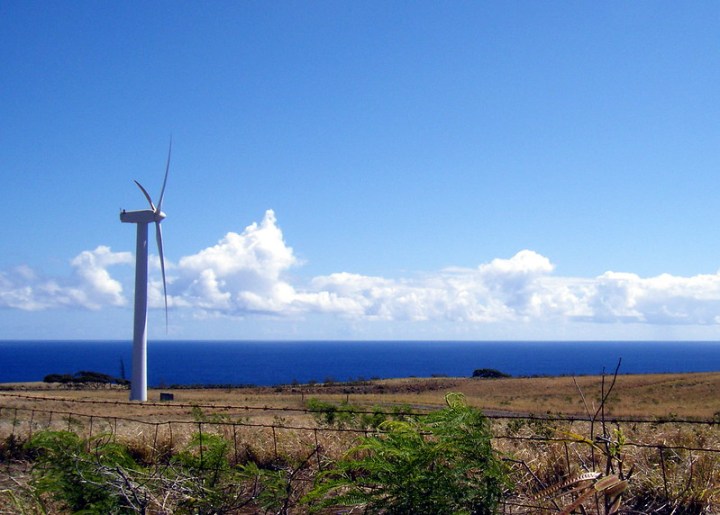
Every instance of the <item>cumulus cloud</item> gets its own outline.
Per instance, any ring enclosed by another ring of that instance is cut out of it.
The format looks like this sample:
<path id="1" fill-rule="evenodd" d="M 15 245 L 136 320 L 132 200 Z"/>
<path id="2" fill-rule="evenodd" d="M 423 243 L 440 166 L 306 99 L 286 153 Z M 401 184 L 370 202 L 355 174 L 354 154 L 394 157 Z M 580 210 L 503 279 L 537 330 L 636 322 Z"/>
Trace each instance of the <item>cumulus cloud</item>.
<path id="1" fill-rule="evenodd" d="M 312 285 L 315 290 L 326 293 L 332 297 L 334 306 L 352 306 L 347 315 L 392 320 L 445 320 L 461 322 L 485 322 L 511 320 L 542 314 L 542 304 L 552 305 L 551 298 L 555 294 L 540 280 L 554 269 L 548 259 L 532 251 L 524 250 L 509 259 L 496 259 L 475 269 L 463 268 L 449 268 L 433 274 L 427 274 L 409 279 L 395 280 L 344 273 L 315 278 Z"/>
<path id="2" fill-rule="evenodd" d="M 98 246 L 95 250 L 82 252 L 70 262 L 73 271 L 70 277 L 59 279 L 43 277 L 27 266 L 21 266 L 6 272 L 0 272 L 0 307 L 13 308 L 31 311 L 64 307 L 78 307 L 95 310 L 105 306 L 121 306 L 126 304 L 121 283 L 111 277 L 107 269 L 114 265 L 133 263 L 132 255 L 128 252 L 113 252 L 107 246 Z"/>
<path id="3" fill-rule="evenodd" d="M 273 210 L 268 210 L 260 224 L 254 223 L 246 228 L 242 233 L 229 232 L 218 243 L 195 254 L 181 258 L 174 272 L 177 276 L 173 281 L 173 304 L 217 311 L 227 314 L 266 313 L 280 313 L 292 308 L 293 300 L 297 295 L 294 288 L 282 277 L 287 270 L 298 263 L 292 248 L 285 244 L 282 233 L 276 222 Z"/>
<path id="4" fill-rule="evenodd" d="M 600 322 L 627 322 L 681 324 L 712 324 L 720 322 L 720 275 L 704 275 L 687 278 L 664 275 L 653 278 L 643 278 L 631 273 L 608 272 L 595 278 L 558 277 L 554 275 L 555 265 L 546 257 L 531 250 L 522 250 L 508 258 L 497 258 L 473 268 L 451 268 L 404 278 L 389 278 L 342 272 L 314 277 L 302 288 L 292 285 L 287 275 L 289 269 L 298 265 L 292 249 L 286 245 L 273 212 L 269 210 L 260 224 L 252 224 L 241 233 L 228 233 L 217 245 L 181 259 L 176 271 L 179 278 L 173 289 L 177 304 L 232 316 L 259 313 L 286 315 L 322 314 L 353 320 L 414 321 L 445 321 L 465 323 L 526 322 L 555 319 Z"/>
<path id="5" fill-rule="evenodd" d="M 720 324 L 720 274 L 711 274 L 683 277 L 667 275 L 645 278 L 632 273 L 608 272 L 593 278 L 562 277 L 555 274 L 555 266 L 548 258 L 532 250 L 521 250 L 512 256 L 494 259 L 474 267 L 457 267 L 399 278 L 371 276 L 348 272 L 337 272 L 315 277 L 301 283 L 293 279 L 289 271 L 301 264 L 285 241 L 273 211 L 268 210 L 260 223 L 253 223 L 240 232 L 229 232 L 214 245 L 168 264 L 168 291 L 170 308 L 188 311 L 197 316 L 251 317 L 257 315 L 300 317 L 316 315 L 355 321 L 432 321 L 468 324 L 503 323 L 530 323 L 537 321 L 695 325 Z M 63 280 L 43 277 L 26 266 L 0 273 L 0 307 L 34 310 L 68 307 L 98 309 L 104 306 L 122 306 L 127 304 L 121 283 L 109 274 L 113 266 L 134 264 L 131 254 L 100 247 L 80 254 L 71 261 L 73 273 Z M 163 307 L 162 283 L 156 272 L 149 285 L 150 307 Z"/>
<path id="6" fill-rule="evenodd" d="M 642 278 L 635 274 L 608 272 L 596 279 L 589 289 L 587 301 L 592 321 L 626 321 L 659 324 L 714 324 L 720 322 L 720 275 L 699 275 L 691 277 L 678 277 L 667 274 L 649 278 Z"/>

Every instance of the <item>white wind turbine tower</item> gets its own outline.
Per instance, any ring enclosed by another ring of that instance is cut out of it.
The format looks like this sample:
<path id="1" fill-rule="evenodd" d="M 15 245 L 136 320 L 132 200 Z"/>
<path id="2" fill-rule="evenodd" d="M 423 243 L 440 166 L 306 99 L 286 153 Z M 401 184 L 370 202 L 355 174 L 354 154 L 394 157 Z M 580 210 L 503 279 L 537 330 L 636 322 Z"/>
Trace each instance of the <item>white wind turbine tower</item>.
<path id="1" fill-rule="evenodd" d="M 149 194 L 138 181 L 134 181 L 140 189 L 150 204 L 150 210 L 128 211 L 122 210 L 120 217 L 121 222 L 128 223 L 137 224 L 136 262 L 135 283 L 132 373 L 130 400 L 147 401 L 147 289 L 148 267 L 148 224 L 154 221 L 156 229 L 156 239 L 159 253 L 162 275 L 165 305 L 166 327 L 168 322 L 167 305 L 167 294 L 163 248 L 161 228 L 160 224 L 166 216 L 161 209 L 169 170 L 172 141 L 168 153 L 166 169 L 158 204 L 155 206 Z"/>

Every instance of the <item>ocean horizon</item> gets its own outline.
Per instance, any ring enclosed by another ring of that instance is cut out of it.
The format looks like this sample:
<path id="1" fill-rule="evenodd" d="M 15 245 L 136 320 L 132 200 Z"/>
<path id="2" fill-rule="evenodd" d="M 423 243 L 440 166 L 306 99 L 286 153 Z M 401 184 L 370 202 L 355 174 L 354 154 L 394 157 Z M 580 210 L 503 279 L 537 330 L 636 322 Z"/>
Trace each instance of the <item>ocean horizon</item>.
<path id="1" fill-rule="evenodd" d="M 613 372 L 620 361 L 620 374 L 712 372 L 720 370 L 720 342 L 702 341 L 339 341 L 229 341 L 163 340 L 148 342 L 148 384 L 152 387 L 179 385 L 268 385 L 381 378 L 446 376 L 469 377 L 475 369 L 492 368 L 516 376 L 594 375 Z M 131 378 L 131 341 L 75 340 L 0 340 L 0 383 L 40 381 L 48 374 L 70 374 L 80 371 L 95 371 L 118 377 Z"/>

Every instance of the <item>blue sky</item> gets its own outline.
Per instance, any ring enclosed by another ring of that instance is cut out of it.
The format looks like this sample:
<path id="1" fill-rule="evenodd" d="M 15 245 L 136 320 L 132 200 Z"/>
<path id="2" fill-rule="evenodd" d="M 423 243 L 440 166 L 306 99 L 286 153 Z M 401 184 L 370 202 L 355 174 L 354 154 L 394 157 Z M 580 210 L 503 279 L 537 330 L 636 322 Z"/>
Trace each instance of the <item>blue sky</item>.
<path id="1" fill-rule="evenodd" d="M 146 207 L 133 179 L 158 196 L 170 137 L 174 150 L 164 207 L 168 217 L 164 223 L 171 329 L 165 334 L 157 262 L 151 268 L 150 338 L 392 339 L 717 339 L 720 335 L 720 203 L 720 5 L 716 2 L 123 2 L 0 1 L 0 171 L 3 187 L 0 269 L 0 338 L 131 338 L 135 227 L 119 223 L 118 210 Z"/>

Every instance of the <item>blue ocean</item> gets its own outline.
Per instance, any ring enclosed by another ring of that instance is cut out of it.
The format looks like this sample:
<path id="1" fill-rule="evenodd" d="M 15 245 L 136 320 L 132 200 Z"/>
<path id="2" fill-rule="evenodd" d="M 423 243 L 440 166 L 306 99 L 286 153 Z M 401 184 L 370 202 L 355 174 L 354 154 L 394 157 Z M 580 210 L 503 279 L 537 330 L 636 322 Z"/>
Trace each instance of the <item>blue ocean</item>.
<path id="1" fill-rule="evenodd" d="M 613 371 L 622 357 L 621 373 L 648 373 L 720 371 L 720 342 L 549 342 L 369 341 L 151 341 L 148 345 L 148 384 L 152 386 L 193 385 L 270 385 L 332 380 L 339 381 L 390 377 L 469 376 L 477 368 L 493 368 L 515 376 L 554 375 L 590 375 Z M 50 373 L 73 373 L 83 370 L 99 372 L 118 377 L 131 377 L 131 343 L 123 341 L 0 341 L 0 382 L 40 381 Z"/>

